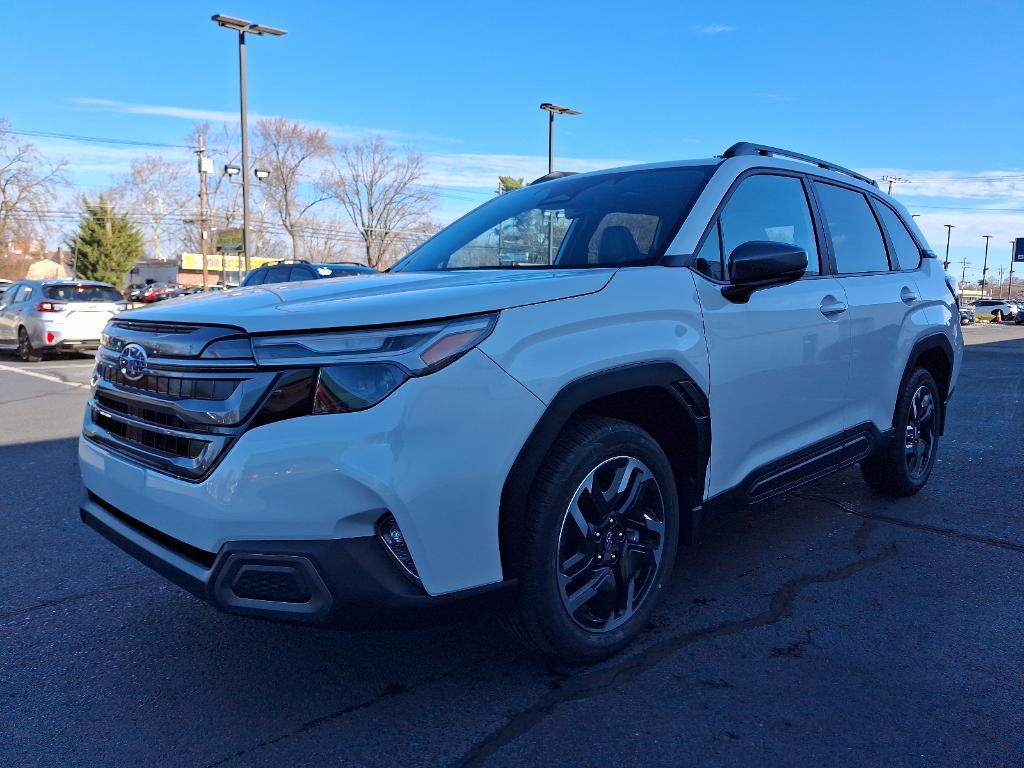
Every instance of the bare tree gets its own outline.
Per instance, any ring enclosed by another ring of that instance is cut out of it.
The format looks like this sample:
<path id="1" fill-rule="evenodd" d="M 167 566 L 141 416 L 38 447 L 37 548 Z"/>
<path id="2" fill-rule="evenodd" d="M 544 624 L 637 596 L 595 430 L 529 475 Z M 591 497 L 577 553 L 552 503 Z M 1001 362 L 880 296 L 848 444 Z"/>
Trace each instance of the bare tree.
<path id="1" fill-rule="evenodd" d="M 323 188 L 339 203 L 362 238 L 367 264 L 377 269 L 391 264 L 412 239 L 422 239 L 429 222 L 428 215 L 437 197 L 436 190 L 421 184 L 424 175 L 423 156 L 408 150 L 399 157 L 380 136 L 369 136 L 356 143 L 339 147 L 337 158 L 323 178 Z"/>
<path id="2" fill-rule="evenodd" d="M 123 211 L 136 222 L 147 238 L 151 257 L 163 259 L 188 242 L 183 236 L 182 222 L 194 216 L 194 174 L 190 173 L 192 167 L 186 158 L 168 158 L 161 155 L 148 154 L 131 162 L 129 172 L 118 179 L 111 196 Z"/>
<path id="3" fill-rule="evenodd" d="M 269 172 L 269 176 L 261 184 L 262 192 L 292 242 L 292 258 L 301 258 L 301 234 L 302 224 L 312 208 L 327 199 L 328 195 L 320 192 L 315 183 L 319 170 L 317 161 L 325 161 L 330 157 L 331 147 L 325 131 L 281 118 L 268 118 L 257 121 L 255 128 L 257 166 Z"/>
<path id="4" fill-rule="evenodd" d="M 64 172 L 67 163 L 62 160 L 53 163 L 46 160 L 31 143 L 21 141 L 10 131 L 8 122 L 0 117 L 0 252 L 6 252 L 8 242 L 16 237 L 34 238 L 48 230 L 47 221 L 48 210 L 57 198 L 58 189 L 68 184 Z"/>

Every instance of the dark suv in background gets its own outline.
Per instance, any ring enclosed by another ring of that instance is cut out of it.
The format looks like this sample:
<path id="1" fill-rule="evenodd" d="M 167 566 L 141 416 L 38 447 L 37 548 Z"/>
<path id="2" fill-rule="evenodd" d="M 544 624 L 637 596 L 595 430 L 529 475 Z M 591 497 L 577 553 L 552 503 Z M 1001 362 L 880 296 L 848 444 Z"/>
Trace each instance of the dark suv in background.
<path id="1" fill-rule="evenodd" d="M 268 283 L 280 283 L 349 276 L 364 274 L 375 274 L 377 271 L 365 265 L 354 263 L 312 264 L 306 261 L 283 261 L 272 264 L 267 264 L 251 272 L 244 281 L 243 286 L 250 286 Z"/>

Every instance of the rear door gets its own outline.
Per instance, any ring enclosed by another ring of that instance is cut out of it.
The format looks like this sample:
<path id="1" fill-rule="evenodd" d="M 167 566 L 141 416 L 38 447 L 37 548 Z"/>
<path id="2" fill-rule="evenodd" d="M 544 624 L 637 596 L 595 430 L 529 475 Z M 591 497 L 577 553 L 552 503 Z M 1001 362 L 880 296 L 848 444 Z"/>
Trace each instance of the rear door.
<path id="1" fill-rule="evenodd" d="M 830 252 L 837 278 L 847 296 L 851 339 L 851 362 L 848 381 L 850 399 L 845 418 L 847 429 L 859 429 L 865 425 L 872 425 L 881 431 L 891 428 L 897 393 L 909 355 L 920 330 L 930 326 L 927 302 L 923 300 L 915 278 L 921 259 L 920 251 L 911 237 L 909 250 L 899 230 L 892 230 L 902 244 L 907 269 L 902 269 L 895 247 L 887 237 L 875 209 L 864 192 L 853 187 L 825 181 L 814 181 L 813 186 L 827 233 Z"/>
<path id="2" fill-rule="evenodd" d="M 774 171 L 750 174 L 736 183 L 702 242 L 695 265 L 696 281 L 704 319 L 710 366 L 710 402 L 714 434 L 707 495 L 711 497 L 730 489 L 741 488 L 750 501 L 782 491 L 804 478 L 829 471 L 838 464 L 839 456 L 831 442 L 841 443 L 850 354 L 843 291 L 837 280 L 827 273 L 803 177 Z M 747 303 L 733 303 L 722 296 L 729 256 L 742 242 L 772 240 L 800 245 L 808 254 L 807 274 L 796 282 L 753 292 Z M 813 448 L 800 457 L 795 454 Z"/>

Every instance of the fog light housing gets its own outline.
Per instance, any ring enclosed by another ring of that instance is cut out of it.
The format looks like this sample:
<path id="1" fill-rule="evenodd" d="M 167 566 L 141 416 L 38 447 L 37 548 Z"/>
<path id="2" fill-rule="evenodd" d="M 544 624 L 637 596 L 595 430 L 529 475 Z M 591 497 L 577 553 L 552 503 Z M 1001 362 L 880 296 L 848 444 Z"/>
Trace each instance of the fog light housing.
<path id="1" fill-rule="evenodd" d="M 421 585 L 421 580 L 402 533 L 395 518 L 390 512 L 381 517 L 377 524 L 378 537 L 401 570 L 408 578 L 418 585 Z"/>

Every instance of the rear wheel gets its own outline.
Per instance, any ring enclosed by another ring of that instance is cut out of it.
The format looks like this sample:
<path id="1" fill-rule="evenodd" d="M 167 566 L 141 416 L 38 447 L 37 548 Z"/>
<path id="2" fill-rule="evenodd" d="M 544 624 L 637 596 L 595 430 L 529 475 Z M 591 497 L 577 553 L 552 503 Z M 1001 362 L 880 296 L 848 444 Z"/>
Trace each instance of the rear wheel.
<path id="1" fill-rule="evenodd" d="M 885 450 L 861 462 L 861 471 L 866 482 L 875 490 L 888 496 L 903 497 L 915 494 L 926 484 L 935 462 L 939 439 L 941 401 L 937 385 L 929 371 L 919 368 L 914 370 L 901 391 L 895 413 L 894 425 L 896 434 Z"/>
<path id="2" fill-rule="evenodd" d="M 27 331 L 24 327 L 20 327 L 18 334 L 18 354 L 21 359 L 26 362 L 38 362 L 42 360 L 42 356 L 41 352 L 35 349 L 32 344 Z"/>
<path id="3" fill-rule="evenodd" d="M 596 661 L 618 652 L 644 630 L 674 563 L 678 533 L 678 507 L 675 483 L 669 462 L 654 438 L 632 423 L 602 417 L 587 419 L 569 426 L 552 448 L 532 490 L 524 544 L 518 609 L 513 621 L 517 636 L 544 654 L 579 662 Z"/>

